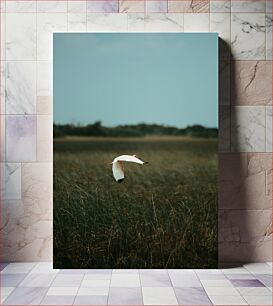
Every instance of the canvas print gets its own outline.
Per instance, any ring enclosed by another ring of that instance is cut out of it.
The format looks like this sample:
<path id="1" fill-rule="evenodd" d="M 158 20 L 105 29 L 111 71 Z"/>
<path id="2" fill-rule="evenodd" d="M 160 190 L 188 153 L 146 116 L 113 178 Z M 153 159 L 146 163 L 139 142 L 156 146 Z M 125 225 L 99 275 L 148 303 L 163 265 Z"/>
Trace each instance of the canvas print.
<path id="1" fill-rule="evenodd" d="M 103 269 L 112 268 L 142 269 L 157 268 L 217 268 L 217 203 L 218 97 L 218 36 L 214 33 L 55 33 L 53 53 L 54 101 L 54 268 L 99 268 Z"/>

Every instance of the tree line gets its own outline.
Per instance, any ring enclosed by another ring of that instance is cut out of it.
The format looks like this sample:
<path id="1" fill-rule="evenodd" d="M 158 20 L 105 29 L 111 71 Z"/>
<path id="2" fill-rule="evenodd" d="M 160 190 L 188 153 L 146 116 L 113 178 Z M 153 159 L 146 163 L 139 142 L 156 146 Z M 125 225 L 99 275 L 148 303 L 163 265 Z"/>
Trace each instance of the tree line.
<path id="1" fill-rule="evenodd" d="M 72 136 L 82 136 L 105 137 L 132 137 L 155 136 L 189 136 L 193 137 L 216 138 L 218 135 L 218 128 L 208 128 L 201 125 L 190 125 L 184 128 L 180 128 L 169 126 L 162 125 L 158 124 L 149 124 L 143 123 L 131 125 L 120 125 L 113 127 L 107 127 L 102 125 L 101 121 L 98 121 L 92 124 L 82 125 L 78 124 L 58 124 L 54 123 L 53 128 L 53 134 L 55 138 L 59 137 Z"/>

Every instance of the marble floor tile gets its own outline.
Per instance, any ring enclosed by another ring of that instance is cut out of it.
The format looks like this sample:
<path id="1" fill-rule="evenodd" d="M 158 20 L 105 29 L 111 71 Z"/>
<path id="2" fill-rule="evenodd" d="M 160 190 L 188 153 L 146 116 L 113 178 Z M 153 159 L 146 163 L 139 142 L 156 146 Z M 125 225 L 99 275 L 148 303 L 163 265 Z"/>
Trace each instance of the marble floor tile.
<path id="1" fill-rule="evenodd" d="M 260 281 L 266 286 L 268 287 L 272 287 L 272 275 L 268 274 L 255 274 L 255 278 L 256 278 Z"/>
<path id="2" fill-rule="evenodd" d="M 246 301 L 241 296 L 229 295 L 224 296 L 218 295 L 211 295 L 213 296 L 209 296 L 210 300 L 212 301 L 213 305 L 229 305 L 227 306 L 234 305 L 248 305 Z"/>
<path id="3" fill-rule="evenodd" d="M 187 32 L 209 32 L 209 26 L 210 28 L 209 19 L 209 14 L 203 13 L 187 13 L 189 14 L 184 14 L 184 31 Z"/>
<path id="4" fill-rule="evenodd" d="M 127 14 L 105 13 L 87 13 L 87 31 L 98 32 L 127 32 Z"/>
<path id="5" fill-rule="evenodd" d="M 272 61 L 272 11 L 271 9 L 271 13 L 267 13 L 266 16 L 266 60 Z"/>
<path id="6" fill-rule="evenodd" d="M 40 263 L 36 263 L 35 267 L 30 271 L 30 274 L 41 274 L 58 273 L 59 271 L 59 269 L 53 269 L 53 265 L 52 262 L 38 262 Z"/>
<path id="7" fill-rule="evenodd" d="M 53 280 L 56 276 L 56 274 L 55 273 L 52 273 L 48 274 L 30 274 L 24 278 L 24 280 L 20 283 L 20 287 L 48 287 L 52 284 Z"/>
<path id="8" fill-rule="evenodd" d="M 3 198 L 8 199 L 15 199 L 20 200 L 21 198 L 21 163 L 7 163 L 6 162 L 4 171 L 5 181 L 4 191 L 2 194 Z"/>
<path id="9" fill-rule="evenodd" d="M 143 301 L 144 305 L 178 305 L 178 302 L 173 288 L 171 287 L 142 287 Z"/>
<path id="10" fill-rule="evenodd" d="M 0 289 L 1 293 L 0 291 L 1 302 L 0 300 L 1 305 L 2 305 L 4 301 L 16 287 L 1 287 Z"/>
<path id="11" fill-rule="evenodd" d="M 226 296 L 239 295 L 238 291 L 233 287 L 204 287 L 204 288 L 206 292 L 209 296 L 215 296 L 217 295 L 222 296 Z"/>
<path id="12" fill-rule="evenodd" d="M 101 287 L 95 286 L 91 287 L 87 287 L 81 286 L 78 291 L 77 295 L 84 296 L 107 296 L 109 292 L 109 286 Z"/>
<path id="13" fill-rule="evenodd" d="M 256 278 L 253 275 L 249 274 L 228 274 L 224 276 L 226 277 L 226 278 L 231 280 L 234 279 L 244 279 L 249 280 L 253 280 Z"/>
<path id="14" fill-rule="evenodd" d="M 0 277 L 1 282 L 0 280 L 1 287 L 15 287 L 19 285 L 27 275 L 22 273 L 18 274 L 12 273 L 14 274 L 1 274 Z"/>
<path id="15" fill-rule="evenodd" d="M 5 262 L 1 263 L 0 264 L 0 272 L 9 264 L 7 263 L 3 263 Z"/>
<path id="16" fill-rule="evenodd" d="M 43 1 L 37 1 L 37 12 L 40 13 L 63 13 L 67 12 L 67 1 L 62 1 L 54 0 L 56 1 L 50 0 L 45 0 Z"/>
<path id="17" fill-rule="evenodd" d="M 272 296 L 258 295 L 256 296 L 244 296 L 244 298 L 249 305 L 272 305 Z"/>
<path id="18" fill-rule="evenodd" d="M 141 305 L 143 304 L 142 297 L 141 288 L 125 288 L 121 287 L 119 288 L 111 287 L 109 292 L 108 303 L 110 305 Z"/>
<path id="19" fill-rule="evenodd" d="M 35 13 L 36 11 L 36 1 L 30 1 L 24 0 L 26 1 L 6 1 L 6 13 Z"/>
<path id="20" fill-rule="evenodd" d="M 208 287 L 224 287 L 228 288 L 229 287 L 233 287 L 231 281 L 226 279 L 221 279 L 219 280 L 201 280 L 202 285 L 207 288 Z"/>
<path id="21" fill-rule="evenodd" d="M 50 296 L 45 296 L 41 303 L 41 305 L 73 305 L 75 298 L 75 296 L 52 296 L 48 295 Z"/>
<path id="22" fill-rule="evenodd" d="M 36 263 L 9 263 L 1 272 L 1 274 L 17 274 L 21 273 L 25 274 L 28 273 L 35 267 Z"/>
<path id="23" fill-rule="evenodd" d="M 264 284 L 260 282 L 260 281 L 256 279 L 252 280 L 241 279 L 237 279 L 235 280 L 231 280 L 232 285 L 236 287 L 264 287 Z"/>
<path id="24" fill-rule="evenodd" d="M 144 13 L 128 13 L 128 31 L 131 32 L 144 32 L 145 30 L 145 24 Z"/>
<path id="25" fill-rule="evenodd" d="M 41 288 L 37 287 L 33 288 L 28 288 L 18 287 L 13 290 L 9 296 L 5 299 L 4 304 L 5 305 L 39 305 L 43 299 L 48 289 L 46 288 Z"/>
<path id="26" fill-rule="evenodd" d="M 149 274 L 140 274 L 140 278 L 141 286 L 146 287 L 171 287 L 171 283 L 170 278 L 167 274 L 165 275 L 163 274 L 151 273 Z"/>
<path id="27" fill-rule="evenodd" d="M 203 288 L 181 288 L 175 287 L 174 289 L 179 305 L 211 305 L 211 302 Z"/>
<path id="28" fill-rule="evenodd" d="M 47 292 L 46 294 L 49 296 L 74 296 L 76 295 L 78 291 L 78 287 L 50 287 Z"/>
<path id="29" fill-rule="evenodd" d="M 259 262 L 255 263 L 245 264 L 244 267 L 245 268 L 250 272 L 254 274 L 267 274 L 271 275 L 272 273 L 272 268 L 268 265 L 265 263 L 260 263 Z"/>
<path id="30" fill-rule="evenodd" d="M 110 286 L 113 287 L 140 287 L 140 280 L 139 275 L 133 274 L 112 274 L 111 282 Z"/>
<path id="31" fill-rule="evenodd" d="M 111 278 L 111 274 L 85 274 L 83 279 L 86 280 L 110 280 Z"/>
<path id="32" fill-rule="evenodd" d="M 85 13 L 87 9 L 87 5 L 86 0 L 70 0 L 72 1 L 68 1 L 68 13 Z"/>
<path id="33" fill-rule="evenodd" d="M 137 275 L 139 274 L 139 270 L 137 269 L 113 269 L 112 271 L 112 275 L 115 274 L 133 274 Z"/>
<path id="34" fill-rule="evenodd" d="M 78 287 L 80 286 L 84 276 L 84 274 L 58 274 L 54 279 L 51 285 L 53 287 Z"/>
<path id="35" fill-rule="evenodd" d="M 226 275 L 248 275 L 251 273 L 248 270 L 243 267 L 235 267 L 237 268 L 233 268 L 221 269 L 221 271 Z"/>
<path id="36" fill-rule="evenodd" d="M 87 306 L 94 305 L 107 305 L 107 296 L 76 296 L 75 300 L 73 305 L 89 305 Z"/>
<path id="37" fill-rule="evenodd" d="M 110 285 L 110 279 L 84 279 L 82 282 L 82 287 L 109 287 Z"/>
<path id="38" fill-rule="evenodd" d="M 122 13 L 144 13 L 145 9 L 145 1 L 139 0 L 133 0 L 135 1 L 127 0 L 120 0 L 119 3 L 119 12 Z"/>
<path id="39" fill-rule="evenodd" d="M 250 296 L 267 295 L 272 295 L 272 293 L 268 288 L 264 287 L 236 287 L 236 288 L 242 296 Z"/>

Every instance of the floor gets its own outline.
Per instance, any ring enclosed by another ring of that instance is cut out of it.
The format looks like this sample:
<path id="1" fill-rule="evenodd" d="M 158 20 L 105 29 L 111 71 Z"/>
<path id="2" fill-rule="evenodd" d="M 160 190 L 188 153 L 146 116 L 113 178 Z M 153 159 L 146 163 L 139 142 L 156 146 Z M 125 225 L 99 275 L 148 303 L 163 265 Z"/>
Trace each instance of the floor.
<path id="1" fill-rule="evenodd" d="M 40 263 L 1 263 L 1 304 L 6 305 L 113 305 L 221 305 L 272 305 L 272 263 L 259 263 L 247 264 L 241 267 L 227 269 L 197 270 L 116 270 L 54 270 L 50 262 Z"/>

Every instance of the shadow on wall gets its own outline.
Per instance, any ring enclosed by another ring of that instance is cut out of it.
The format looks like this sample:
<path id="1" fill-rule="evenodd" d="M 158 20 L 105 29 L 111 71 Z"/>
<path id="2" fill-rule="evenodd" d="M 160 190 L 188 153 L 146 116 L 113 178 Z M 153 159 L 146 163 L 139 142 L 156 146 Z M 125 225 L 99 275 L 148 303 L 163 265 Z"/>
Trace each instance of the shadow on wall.
<path id="1" fill-rule="evenodd" d="M 270 209 L 272 205 L 271 186 L 271 158 L 270 153 L 240 153 L 240 134 L 235 132 L 240 123 L 237 112 L 233 110 L 231 105 L 234 105 L 238 96 L 238 85 L 236 81 L 235 67 L 236 63 L 233 58 L 229 45 L 219 38 L 219 175 L 218 234 L 219 267 L 224 267 L 239 266 L 246 263 L 256 261 L 268 261 L 271 253 L 271 218 L 269 213 L 268 226 L 262 222 L 267 218 L 263 210 L 255 210 L 269 208 Z M 266 175 L 269 180 L 266 185 Z"/>

